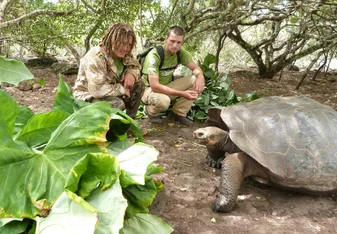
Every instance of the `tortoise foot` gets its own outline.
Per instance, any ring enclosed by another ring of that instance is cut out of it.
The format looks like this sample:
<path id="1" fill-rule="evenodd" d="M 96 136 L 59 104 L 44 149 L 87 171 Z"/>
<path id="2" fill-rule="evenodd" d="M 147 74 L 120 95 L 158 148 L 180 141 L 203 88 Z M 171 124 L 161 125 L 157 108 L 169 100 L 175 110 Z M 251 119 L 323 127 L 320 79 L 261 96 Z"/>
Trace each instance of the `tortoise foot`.
<path id="1" fill-rule="evenodd" d="M 231 212 L 233 209 L 234 204 L 231 204 L 229 203 L 227 198 L 221 194 L 219 195 L 218 195 L 216 200 L 215 201 L 212 206 L 212 211 L 218 213 L 218 212 L 227 213 Z"/>
<path id="2" fill-rule="evenodd" d="M 208 155 L 206 157 L 206 164 L 210 167 L 218 169 L 220 169 L 222 165 L 222 160 L 223 162 L 224 157 L 218 158 L 220 159 L 215 160 Z"/>

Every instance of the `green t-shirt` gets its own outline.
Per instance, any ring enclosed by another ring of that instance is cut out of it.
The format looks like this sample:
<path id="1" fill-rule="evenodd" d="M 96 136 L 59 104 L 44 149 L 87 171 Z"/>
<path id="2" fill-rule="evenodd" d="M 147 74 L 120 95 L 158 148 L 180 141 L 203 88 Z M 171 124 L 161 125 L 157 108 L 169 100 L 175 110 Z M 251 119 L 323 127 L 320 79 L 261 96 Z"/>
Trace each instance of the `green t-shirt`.
<path id="1" fill-rule="evenodd" d="M 115 60 L 114 58 L 114 62 L 117 69 L 118 76 L 121 77 L 123 73 L 124 69 L 124 67 L 123 60 L 118 58 L 116 58 Z"/>
<path id="2" fill-rule="evenodd" d="M 163 85 L 167 85 L 168 84 L 172 81 L 173 75 L 175 68 L 173 68 L 169 70 L 159 70 L 160 61 L 160 57 L 155 48 L 149 52 L 144 61 L 142 73 L 144 74 L 143 79 L 146 85 L 149 86 L 148 77 L 148 75 L 158 75 L 159 77 L 159 83 Z M 178 64 L 177 63 L 177 54 L 170 56 L 167 53 L 164 48 L 164 61 L 162 67 L 162 69 L 173 67 Z M 186 66 L 192 61 L 192 57 L 190 53 L 183 48 L 181 46 L 180 51 L 180 63 L 185 66 Z"/>

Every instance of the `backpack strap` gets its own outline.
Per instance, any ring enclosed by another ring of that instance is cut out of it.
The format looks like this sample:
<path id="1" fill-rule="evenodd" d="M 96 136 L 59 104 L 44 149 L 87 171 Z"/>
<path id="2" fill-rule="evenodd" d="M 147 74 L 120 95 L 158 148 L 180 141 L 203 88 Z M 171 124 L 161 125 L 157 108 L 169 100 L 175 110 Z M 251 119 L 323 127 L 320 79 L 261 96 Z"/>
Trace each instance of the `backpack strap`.
<path id="1" fill-rule="evenodd" d="M 160 58 L 159 70 L 161 70 L 162 67 L 164 62 L 164 50 L 162 46 L 155 46 L 156 49 L 158 54 L 159 54 Z"/>
<path id="2" fill-rule="evenodd" d="M 177 67 L 180 63 L 181 59 L 180 50 L 178 50 L 177 55 L 177 64 L 174 66 L 162 69 L 162 68 L 164 61 L 164 50 L 163 46 L 155 46 L 156 49 L 158 54 L 159 54 L 160 59 L 159 70 L 170 70 Z"/>
<path id="3" fill-rule="evenodd" d="M 181 65 L 181 57 L 180 50 L 178 50 L 177 55 L 177 67 L 180 63 Z"/>

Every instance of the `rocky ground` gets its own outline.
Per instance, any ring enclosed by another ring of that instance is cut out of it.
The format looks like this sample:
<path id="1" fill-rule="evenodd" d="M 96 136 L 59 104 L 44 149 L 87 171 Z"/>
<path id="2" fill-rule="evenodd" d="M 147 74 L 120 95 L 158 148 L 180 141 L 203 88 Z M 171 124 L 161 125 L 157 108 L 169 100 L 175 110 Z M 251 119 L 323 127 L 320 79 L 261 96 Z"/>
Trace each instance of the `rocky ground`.
<path id="1" fill-rule="evenodd" d="M 292 233 L 337 233 L 337 204 L 335 196 L 313 196 L 300 194 L 289 191 L 284 191 L 266 186 L 262 186 L 249 179 L 245 180 L 234 211 L 228 214 L 213 213 L 210 207 L 216 195 L 219 182 L 219 170 L 210 168 L 205 164 L 206 148 L 195 143 L 192 138 L 192 134 L 195 129 L 206 125 L 202 123 L 196 123 L 191 127 L 185 127 L 178 125 L 168 125 L 166 121 L 160 125 L 152 125 L 146 120 L 139 120 L 148 133 L 145 137 L 145 142 L 156 147 L 159 151 L 158 164 L 165 167 L 165 171 L 158 176 L 164 183 L 164 191 L 159 194 L 150 208 L 150 212 L 161 217 L 175 229 L 173 233 L 185 234 L 256 233 L 271 233 L 275 234 Z M 330 74 L 325 77 L 323 73 L 313 81 L 308 76 L 299 90 L 293 90 L 301 77 L 301 72 L 284 72 L 281 78 L 278 76 L 271 80 L 259 80 L 254 69 L 246 68 L 241 68 L 232 71 L 229 75 L 232 81 L 231 88 L 240 96 L 252 91 L 256 91 L 260 97 L 273 95 L 282 96 L 305 95 L 337 110 L 337 82 L 328 81 L 335 77 Z M 55 88 L 58 82 L 57 75 L 49 68 L 30 68 L 31 72 L 35 75 L 36 80 L 43 78 L 46 84 L 38 89 L 22 91 L 14 87 L 4 87 L 20 104 L 28 106 L 36 112 L 44 112 L 50 109 L 54 100 Z M 69 85 L 73 85 L 76 75 L 68 75 L 63 77 Z"/>

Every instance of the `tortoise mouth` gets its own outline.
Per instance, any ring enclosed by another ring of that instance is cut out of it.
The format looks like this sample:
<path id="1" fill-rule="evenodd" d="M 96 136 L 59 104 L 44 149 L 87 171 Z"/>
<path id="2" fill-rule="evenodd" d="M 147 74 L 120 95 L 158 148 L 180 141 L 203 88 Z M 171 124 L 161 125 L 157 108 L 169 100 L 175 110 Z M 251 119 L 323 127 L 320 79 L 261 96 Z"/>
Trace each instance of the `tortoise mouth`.
<path id="1" fill-rule="evenodd" d="M 198 144 L 207 145 L 208 143 L 207 139 L 205 139 L 195 138 L 195 140 Z"/>
<path id="2" fill-rule="evenodd" d="M 193 137 L 197 143 L 205 145 L 209 144 L 208 143 L 208 139 L 206 135 L 202 130 L 199 129 L 193 132 Z"/>

